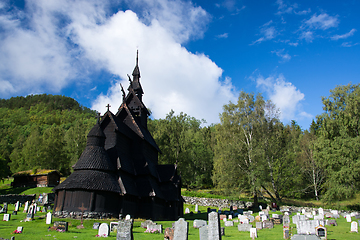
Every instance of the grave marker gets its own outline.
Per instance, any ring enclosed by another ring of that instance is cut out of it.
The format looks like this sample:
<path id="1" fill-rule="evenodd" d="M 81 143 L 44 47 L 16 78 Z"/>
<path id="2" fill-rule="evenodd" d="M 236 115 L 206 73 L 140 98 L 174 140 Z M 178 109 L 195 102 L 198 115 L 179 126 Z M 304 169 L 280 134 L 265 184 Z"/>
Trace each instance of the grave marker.
<path id="1" fill-rule="evenodd" d="M 4 214 L 3 219 L 3 221 L 10 221 L 11 217 L 11 215 L 9 214 Z"/>
<path id="2" fill-rule="evenodd" d="M 110 222 L 110 232 L 115 232 L 115 231 L 118 227 L 119 223 L 117 222 Z"/>
<path id="3" fill-rule="evenodd" d="M 99 227 L 98 231 L 98 235 L 101 237 L 108 237 L 110 233 L 110 229 L 108 224 L 106 223 L 102 223 Z"/>
<path id="4" fill-rule="evenodd" d="M 54 227 L 56 228 L 56 230 L 66 231 L 64 232 L 68 231 L 68 222 L 62 221 L 55 221 L 54 223 Z"/>
<path id="5" fill-rule="evenodd" d="M 94 223 L 92 228 L 96 230 L 98 230 L 100 225 L 100 223 L 98 222 L 96 222 Z"/>
<path id="6" fill-rule="evenodd" d="M 250 231 L 250 238 L 254 239 L 257 238 L 257 229 L 255 228 L 251 228 Z"/>
<path id="7" fill-rule="evenodd" d="M 351 215 L 349 214 L 347 214 L 346 217 L 347 222 L 351 222 Z"/>
<path id="8" fill-rule="evenodd" d="M 195 219 L 193 223 L 193 227 L 196 228 L 200 228 L 207 225 L 207 222 L 204 220 Z"/>
<path id="9" fill-rule="evenodd" d="M 239 224 L 238 227 L 238 231 L 248 231 L 249 232 L 252 227 L 252 225 L 250 224 Z"/>
<path id="10" fill-rule="evenodd" d="M 200 240 L 206 240 L 210 239 L 208 237 L 208 226 L 202 226 L 204 227 L 200 227 L 199 230 L 199 234 Z"/>
<path id="11" fill-rule="evenodd" d="M 232 221 L 227 221 L 224 223 L 225 227 L 233 227 L 234 226 L 234 222 Z"/>
<path id="12" fill-rule="evenodd" d="M 327 229 L 321 225 L 317 227 L 316 228 L 316 235 L 322 239 L 327 239 Z"/>
<path id="13" fill-rule="evenodd" d="M 46 224 L 51 224 L 52 222 L 52 216 L 51 212 L 48 212 L 46 215 Z"/>
<path id="14" fill-rule="evenodd" d="M 358 223 L 356 221 L 352 221 L 354 222 L 351 222 L 351 232 L 355 232 L 358 233 Z"/>
<path id="15" fill-rule="evenodd" d="M 266 221 L 263 221 L 263 228 L 265 228 L 272 229 L 274 226 L 273 222 L 268 220 L 264 220 Z"/>
<path id="16" fill-rule="evenodd" d="M 175 240 L 187 240 L 188 238 L 188 222 L 186 222 L 184 218 L 180 218 L 179 220 L 175 222 L 174 237 Z M 213 213 L 209 213 L 209 215 L 211 214 Z"/>
<path id="17" fill-rule="evenodd" d="M 209 240 L 221 240 L 220 223 L 219 214 L 214 212 L 208 214 L 208 232 Z"/>
<path id="18" fill-rule="evenodd" d="M 311 234 L 315 235 L 316 234 L 316 230 L 314 229 L 320 225 L 319 220 L 307 220 L 305 221 L 300 221 L 296 224 L 297 226 L 297 233 L 300 234 Z"/>
<path id="19" fill-rule="evenodd" d="M 116 240 L 133 240 L 133 224 L 132 220 L 119 220 L 118 224 Z"/>

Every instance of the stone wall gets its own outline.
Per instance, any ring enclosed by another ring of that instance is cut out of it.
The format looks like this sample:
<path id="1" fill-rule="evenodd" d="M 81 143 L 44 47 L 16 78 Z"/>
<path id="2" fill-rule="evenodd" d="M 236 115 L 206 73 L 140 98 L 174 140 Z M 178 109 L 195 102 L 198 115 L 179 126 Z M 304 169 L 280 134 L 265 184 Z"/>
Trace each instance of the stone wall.
<path id="1" fill-rule="evenodd" d="M 36 195 L 37 194 L 27 195 L 9 194 L 7 195 L 0 195 L 0 203 L 8 202 L 6 203 L 11 204 L 15 204 L 18 200 L 21 203 L 25 203 L 27 201 L 31 201 L 35 199 Z"/>
<path id="2" fill-rule="evenodd" d="M 251 208 L 253 204 L 252 202 L 239 201 L 235 200 L 222 199 L 204 198 L 193 197 L 181 196 L 185 199 L 185 203 L 194 205 L 198 204 L 200 206 L 207 206 L 211 207 L 211 206 L 219 208 L 228 208 L 231 206 L 236 206 L 240 209 Z"/>

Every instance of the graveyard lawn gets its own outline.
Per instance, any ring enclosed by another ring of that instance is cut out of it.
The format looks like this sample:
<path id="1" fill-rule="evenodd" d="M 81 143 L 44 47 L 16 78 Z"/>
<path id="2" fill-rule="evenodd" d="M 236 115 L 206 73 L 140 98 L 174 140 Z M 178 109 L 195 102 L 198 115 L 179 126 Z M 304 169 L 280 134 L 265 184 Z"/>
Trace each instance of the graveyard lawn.
<path id="1" fill-rule="evenodd" d="M 80 225 L 80 220 L 68 219 L 62 219 L 54 218 L 53 221 L 65 221 L 69 222 L 68 232 L 63 233 L 54 231 L 48 231 L 48 227 L 53 225 L 46 225 L 46 213 L 37 212 L 35 216 L 35 220 L 28 222 L 19 222 L 25 219 L 26 214 L 21 212 L 23 208 L 21 208 L 17 215 L 12 215 L 10 222 L 0 221 L 0 238 L 5 238 L 9 239 L 13 236 L 15 236 L 16 240 L 29 239 L 39 240 L 54 239 L 64 240 L 69 239 L 100 239 L 96 237 L 98 230 L 93 229 L 92 227 L 95 222 L 108 223 L 116 221 L 115 219 L 103 220 L 84 220 L 84 228 L 79 230 L 76 226 Z M 359 239 L 360 233 L 350 233 L 350 224 L 346 222 L 346 218 L 336 219 L 338 226 L 326 226 L 328 230 L 328 239 L 343 239 L 352 240 Z M 140 223 L 145 220 L 135 219 L 133 230 L 135 240 L 164 240 L 164 234 L 150 233 L 144 233 L 145 229 L 141 228 Z M 185 219 L 189 222 L 189 231 L 188 240 L 199 240 L 199 230 L 194 228 L 193 227 L 193 219 L 202 219 L 207 220 L 206 207 L 199 206 L 199 210 L 203 213 L 193 215 L 187 214 L 184 215 Z M 237 224 L 234 224 L 234 227 L 225 227 L 225 236 L 222 237 L 223 240 L 250 239 L 250 232 L 239 232 L 237 228 Z M 275 225 L 273 229 L 263 229 L 258 231 L 258 239 L 282 239 L 282 225 Z M 157 224 L 162 224 L 164 229 L 172 226 L 172 221 L 158 221 Z M 19 226 L 23 226 L 23 233 L 19 234 L 12 234 Z M 14 204 L 8 204 L 8 213 L 12 213 L 14 209 Z M 195 206 L 191 205 L 185 205 L 184 210 L 187 206 L 191 211 L 195 211 Z M 109 238 L 110 239 L 116 239 L 116 233 L 111 232 Z M 291 224 L 293 233 L 296 233 L 296 229 L 295 225 Z M 224 227 L 224 222 L 221 220 L 221 227 Z M 0 214 L 1 220 L 2 220 L 4 214 Z M 254 222 L 252 226 L 256 226 Z M 279 214 L 281 212 L 275 212 Z M 230 209 L 222 209 L 226 210 Z"/>

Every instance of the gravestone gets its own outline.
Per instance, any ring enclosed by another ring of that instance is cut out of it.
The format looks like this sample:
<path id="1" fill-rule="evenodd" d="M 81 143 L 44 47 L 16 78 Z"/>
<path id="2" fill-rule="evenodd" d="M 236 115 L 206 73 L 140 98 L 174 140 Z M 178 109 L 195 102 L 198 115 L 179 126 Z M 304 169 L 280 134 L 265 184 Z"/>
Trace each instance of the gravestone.
<path id="1" fill-rule="evenodd" d="M 7 207 L 7 203 L 5 202 L 2 204 L 4 205 L 0 212 L 1 213 L 5 213 L 6 215 L 8 208 Z"/>
<path id="2" fill-rule="evenodd" d="M 263 222 L 267 220 L 267 218 L 268 220 L 267 215 L 266 216 L 265 214 L 261 216 L 261 221 L 263 221 Z"/>
<path id="3" fill-rule="evenodd" d="M 100 225 L 100 223 L 98 222 L 96 222 L 94 223 L 92 228 L 96 230 L 98 230 Z"/>
<path id="4" fill-rule="evenodd" d="M 15 205 L 15 207 L 14 211 L 17 211 L 15 212 L 19 211 L 19 207 L 20 203 L 18 200 Z"/>
<path id="5" fill-rule="evenodd" d="M 314 235 L 302 235 L 296 234 L 292 236 L 291 239 L 292 240 L 319 240 L 320 238 L 318 236 Z"/>
<path id="6" fill-rule="evenodd" d="M 272 229 L 274 226 L 273 222 L 268 220 L 264 220 L 266 221 L 263 221 L 263 228 L 265 228 Z"/>
<path id="7" fill-rule="evenodd" d="M 55 230 L 66 231 L 64 232 L 68 231 L 68 222 L 62 221 L 55 221 L 54 223 L 54 227 L 57 229 Z"/>
<path id="8" fill-rule="evenodd" d="M 335 226 L 337 226 L 337 224 L 336 220 L 332 219 L 330 220 L 328 220 L 328 225 Z"/>
<path id="9" fill-rule="evenodd" d="M 156 224 L 151 220 L 145 220 L 145 221 L 141 223 L 141 227 L 146 229 L 149 224 Z"/>
<path id="10" fill-rule="evenodd" d="M 281 222 L 283 222 L 281 218 L 273 218 L 269 219 L 274 223 L 272 224 L 278 225 L 283 223 Z"/>
<path id="11" fill-rule="evenodd" d="M 255 219 L 255 217 L 251 215 L 248 215 L 249 222 L 253 222 Z"/>
<path id="12" fill-rule="evenodd" d="M 355 232 L 358 233 L 358 223 L 354 221 L 352 222 L 351 223 L 351 232 Z"/>
<path id="13" fill-rule="evenodd" d="M 133 224 L 132 220 L 119 220 L 118 225 L 117 231 L 116 240 L 133 240 Z"/>
<path id="14" fill-rule="evenodd" d="M 51 212 L 48 212 L 46 215 L 46 224 L 51 224 L 52 222 L 52 216 Z"/>
<path id="15" fill-rule="evenodd" d="M 346 217 L 347 222 L 351 222 L 351 215 L 349 214 L 347 214 Z"/>
<path id="16" fill-rule="evenodd" d="M 256 227 L 259 231 L 260 230 L 264 227 L 263 226 L 262 222 L 256 222 Z"/>
<path id="17" fill-rule="evenodd" d="M 224 223 L 225 227 L 233 227 L 234 226 L 234 222 L 232 221 L 227 221 Z"/>
<path id="18" fill-rule="evenodd" d="M 174 239 L 177 240 L 187 240 L 188 238 L 188 222 L 186 222 L 184 218 L 180 218 L 179 220 L 175 222 L 174 231 Z M 211 212 L 209 215 L 212 214 Z"/>
<path id="19" fill-rule="evenodd" d="M 29 208 L 25 221 L 32 221 L 33 218 L 34 220 L 34 207 L 32 204 Z"/>
<path id="20" fill-rule="evenodd" d="M 316 234 L 315 228 L 319 226 L 320 225 L 319 220 L 307 220 L 305 221 L 300 221 L 296 224 L 297 228 L 297 233 L 300 234 Z"/>
<path id="21" fill-rule="evenodd" d="M 257 238 L 257 229 L 255 228 L 251 228 L 250 231 L 250 238 L 254 239 Z"/>
<path id="22" fill-rule="evenodd" d="M 196 204 L 195 207 L 195 213 L 199 212 L 198 211 L 198 204 Z"/>
<path id="23" fill-rule="evenodd" d="M 3 221 L 10 221 L 11 217 L 11 215 L 9 214 L 4 214 L 3 219 Z"/>
<path id="24" fill-rule="evenodd" d="M 231 220 L 232 220 L 232 215 L 228 215 L 228 219 Z"/>
<path id="25" fill-rule="evenodd" d="M 29 208 L 29 201 L 27 201 L 25 202 L 24 211 L 22 212 L 26 213 Z"/>
<path id="26" fill-rule="evenodd" d="M 207 222 L 204 220 L 195 219 L 193 223 L 193 227 L 196 228 L 200 228 L 207 225 Z"/>
<path id="27" fill-rule="evenodd" d="M 324 215 L 324 211 L 323 208 L 319 208 L 318 211 L 319 215 Z"/>
<path id="28" fill-rule="evenodd" d="M 125 220 L 130 220 L 131 218 L 131 217 L 128 213 L 125 218 Z"/>
<path id="29" fill-rule="evenodd" d="M 249 232 L 252 227 L 252 225 L 250 224 L 239 224 L 238 227 L 238 231 L 248 231 Z"/>
<path id="30" fill-rule="evenodd" d="M 190 212 L 189 208 L 186 208 L 185 210 L 185 214 L 189 214 Z"/>
<path id="31" fill-rule="evenodd" d="M 106 223 L 102 223 L 99 227 L 98 231 L 98 235 L 101 237 L 108 237 L 110 233 L 110 229 L 108 224 Z"/>
<path id="32" fill-rule="evenodd" d="M 174 229 L 169 227 L 165 229 L 164 234 L 164 239 L 171 240 L 175 239 L 174 238 Z"/>
<path id="33" fill-rule="evenodd" d="M 208 226 L 202 226 L 204 227 L 200 227 L 199 230 L 199 234 L 200 240 L 207 240 L 209 239 L 208 234 Z"/>
<path id="34" fill-rule="evenodd" d="M 23 228 L 24 227 L 20 226 L 18 228 L 17 226 L 17 231 L 21 233 L 23 233 Z"/>
<path id="35" fill-rule="evenodd" d="M 320 225 L 321 226 L 316 227 L 316 235 L 322 239 L 327 239 L 327 229 L 324 227 Z"/>
<path id="36" fill-rule="evenodd" d="M 290 217 L 288 215 L 284 215 L 283 220 L 283 224 L 290 224 Z"/>
<path id="37" fill-rule="evenodd" d="M 110 232 L 115 232 L 116 229 L 117 231 L 118 226 L 118 222 L 110 222 Z"/>
<path id="38" fill-rule="evenodd" d="M 208 214 L 208 232 L 209 240 L 221 240 L 220 223 L 219 214 L 214 212 Z"/>
<path id="39" fill-rule="evenodd" d="M 159 233 L 162 233 L 162 225 L 160 224 L 150 224 L 149 226 L 148 224 L 147 231 L 153 232 L 154 231 L 155 231 Z"/>
<path id="40" fill-rule="evenodd" d="M 220 227 L 220 235 L 223 236 L 225 235 L 225 227 Z"/>
<path id="41" fill-rule="evenodd" d="M 290 237 L 290 232 L 289 228 L 283 228 L 283 238 L 285 239 L 289 239 Z"/>

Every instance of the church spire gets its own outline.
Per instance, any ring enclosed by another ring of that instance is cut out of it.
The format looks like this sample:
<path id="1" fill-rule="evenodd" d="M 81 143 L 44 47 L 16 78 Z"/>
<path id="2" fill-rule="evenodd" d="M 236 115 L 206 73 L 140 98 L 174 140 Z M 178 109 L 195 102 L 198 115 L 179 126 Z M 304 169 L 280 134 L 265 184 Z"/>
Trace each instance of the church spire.
<path id="1" fill-rule="evenodd" d="M 130 85 L 130 87 L 134 90 L 136 94 L 139 98 L 141 101 L 142 97 L 143 93 L 144 93 L 141 86 L 140 81 L 140 72 L 138 64 L 138 51 L 137 49 L 136 64 L 136 65 L 133 71 L 132 76 L 133 74 L 133 79 Z"/>

